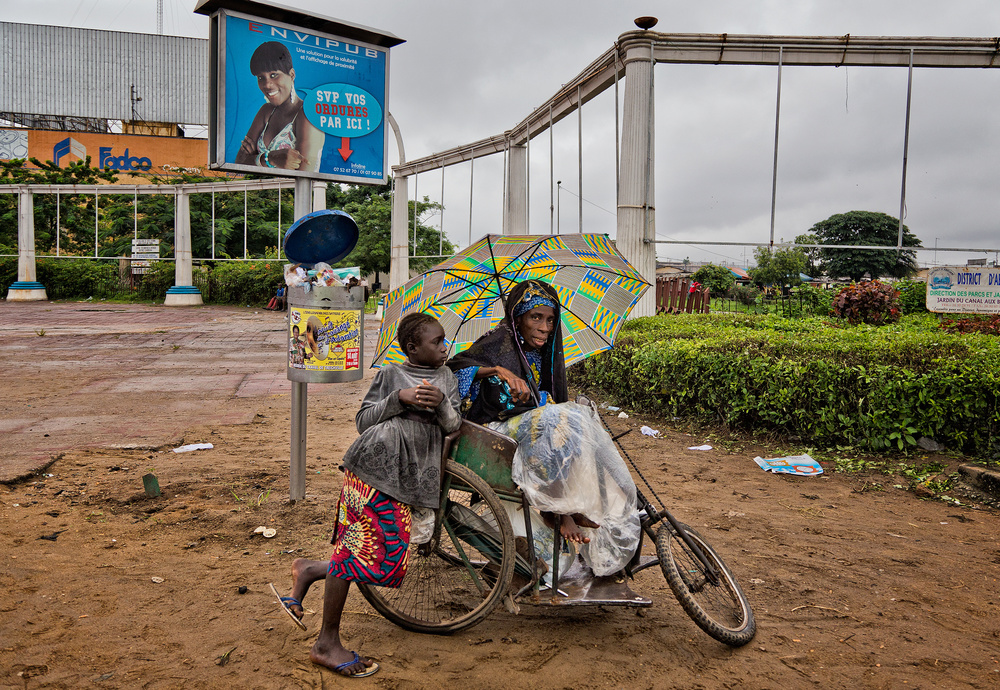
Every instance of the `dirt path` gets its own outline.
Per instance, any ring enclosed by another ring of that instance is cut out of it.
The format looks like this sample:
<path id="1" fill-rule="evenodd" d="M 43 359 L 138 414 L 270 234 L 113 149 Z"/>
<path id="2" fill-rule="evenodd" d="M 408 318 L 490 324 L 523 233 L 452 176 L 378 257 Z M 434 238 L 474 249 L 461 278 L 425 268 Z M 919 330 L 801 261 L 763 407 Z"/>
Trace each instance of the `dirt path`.
<path id="1" fill-rule="evenodd" d="M 308 614 L 306 633 L 293 626 L 273 601 L 267 582 L 286 590 L 294 557 L 328 557 L 331 509 L 340 486 L 339 457 L 356 435 L 352 418 L 368 383 L 310 386 L 308 499 L 288 505 L 289 400 L 283 371 L 282 315 L 235 309 L 93 308 L 82 304 L 0 305 L 0 363 L 5 371 L 0 416 L 0 472 L 29 457 L 61 456 L 40 474 L 0 488 L 0 688 L 243 688 L 334 687 L 340 679 L 308 662 L 307 653 L 319 627 L 319 615 Z M 622 440 L 642 471 L 680 519 L 694 526 L 725 556 L 753 602 L 759 625 L 758 637 L 746 647 L 731 651 L 705 635 L 683 614 L 658 571 L 641 572 L 634 588 L 655 600 L 651 609 L 556 610 L 525 605 L 516 617 L 500 608 L 479 626 L 447 638 L 409 634 L 381 618 L 354 592 L 348 602 L 343 633 L 352 646 L 380 660 L 381 673 L 355 684 L 386 688 L 781 688 L 814 687 L 899 688 L 994 688 L 1000 686 L 1000 516 L 995 512 L 925 500 L 893 487 L 893 479 L 828 474 L 807 478 L 766 475 L 751 460 L 756 455 L 774 456 L 780 448 L 686 449 L 705 442 L 631 410 L 630 420 L 608 419 L 617 430 L 648 424 L 667 432 L 659 440 L 632 433 Z M 143 495 L 142 475 L 155 472 L 164 495 L 154 500 Z M 212 442 L 214 449 L 175 455 L 169 448 L 198 441 Z M 304 602 L 312 612 L 323 608 L 320 586 Z M 259 524 L 278 530 L 273 540 L 252 534 Z"/>

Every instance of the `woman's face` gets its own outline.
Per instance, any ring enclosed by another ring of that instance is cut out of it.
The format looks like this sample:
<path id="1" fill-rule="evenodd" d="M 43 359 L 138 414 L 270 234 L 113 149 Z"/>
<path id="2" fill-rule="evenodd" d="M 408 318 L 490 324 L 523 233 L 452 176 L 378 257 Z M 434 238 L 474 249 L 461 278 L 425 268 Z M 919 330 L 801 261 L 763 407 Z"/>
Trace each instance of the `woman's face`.
<path id="1" fill-rule="evenodd" d="M 552 335 L 555 328 L 555 312 L 553 308 L 545 306 L 537 306 L 516 319 L 518 331 L 524 341 L 528 350 L 535 350 L 542 348 Z"/>
<path id="2" fill-rule="evenodd" d="M 289 74 L 279 70 L 273 70 L 261 73 L 257 75 L 258 86 L 270 104 L 276 106 L 283 104 L 290 96 L 294 87 L 294 69 L 292 69 Z"/>

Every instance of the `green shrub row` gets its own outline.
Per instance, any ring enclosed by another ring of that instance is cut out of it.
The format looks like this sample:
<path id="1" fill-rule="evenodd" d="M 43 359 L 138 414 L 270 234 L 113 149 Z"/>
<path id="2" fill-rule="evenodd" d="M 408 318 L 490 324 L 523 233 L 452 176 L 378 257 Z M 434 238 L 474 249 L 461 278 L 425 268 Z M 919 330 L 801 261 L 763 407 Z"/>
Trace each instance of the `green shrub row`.
<path id="1" fill-rule="evenodd" d="M 969 454 L 992 455 L 1000 435 L 1000 340 L 990 335 L 943 333 L 932 315 L 905 317 L 899 323 L 879 328 L 813 319 L 790 320 L 756 315 L 713 314 L 642 318 L 625 324 L 613 349 L 574 367 L 573 378 L 577 384 L 615 392 L 617 402 L 664 415 L 721 423 L 738 430 L 778 432 L 820 447 L 848 446 L 875 451 L 912 448 L 922 435 Z"/>
<path id="2" fill-rule="evenodd" d="M 36 259 L 37 280 L 44 285 L 49 299 L 134 299 L 148 301 L 162 301 L 175 281 L 175 264 L 171 261 L 154 262 L 147 273 L 130 277 L 120 272 L 118 260 L 54 259 Z M 199 288 L 206 303 L 264 306 L 284 282 L 282 261 L 273 260 L 250 262 L 212 262 L 203 267 L 194 267 L 193 282 Z M 0 296 L 5 296 L 8 289 L 17 279 L 17 257 L 1 257 L 0 262 Z"/>

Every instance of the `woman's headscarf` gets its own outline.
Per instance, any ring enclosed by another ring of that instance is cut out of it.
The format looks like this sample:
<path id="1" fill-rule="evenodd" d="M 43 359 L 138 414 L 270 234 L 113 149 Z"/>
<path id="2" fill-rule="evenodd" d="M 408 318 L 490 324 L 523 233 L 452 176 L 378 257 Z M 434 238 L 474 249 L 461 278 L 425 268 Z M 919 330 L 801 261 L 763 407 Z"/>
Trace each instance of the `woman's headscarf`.
<path id="1" fill-rule="evenodd" d="M 538 388 L 549 391 L 552 402 L 567 402 L 568 396 L 558 295 L 550 285 L 533 280 L 528 280 L 517 284 L 511 291 L 505 304 L 506 317 L 498 326 L 482 336 L 467 349 L 451 358 L 447 364 L 454 372 L 470 367 L 483 367 L 502 366 L 527 381 L 535 399 L 539 399 Z M 555 313 L 555 327 L 549 340 L 540 352 L 542 363 L 540 387 L 536 387 L 533 382 L 516 327 L 516 319 L 537 306 L 551 306 Z M 494 420 L 484 417 L 480 397 L 475 400 L 465 417 L 479 423 Z"/>

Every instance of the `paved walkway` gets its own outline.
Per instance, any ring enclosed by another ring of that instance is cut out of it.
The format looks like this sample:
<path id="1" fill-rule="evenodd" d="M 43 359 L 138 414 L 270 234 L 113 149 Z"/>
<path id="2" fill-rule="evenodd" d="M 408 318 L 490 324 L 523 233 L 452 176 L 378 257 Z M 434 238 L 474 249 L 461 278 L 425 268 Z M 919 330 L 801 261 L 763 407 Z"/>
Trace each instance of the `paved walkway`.
<path id="1" fill-rule="evenodd" d="M 198 425 L 249 424 L 263 398 L 290 394 L 291 385 L 286 376 L 286 313 L 222 306 L 176 307 L 58 302 L 10 303 L 0 300 L 0 364 L 4 372 L 3 395 L 0 399 L 0 481 L 9 481 L 42 468 L 61 453 L 82 448 L 159 448 L 180 443 L 186 430 Z M 366 367 L 370 362 L 380 323 L 369 314 L 366 320 L 364 351 Z M 309 384 L 309 396 L 336 394 L 344 384 Z"/>

